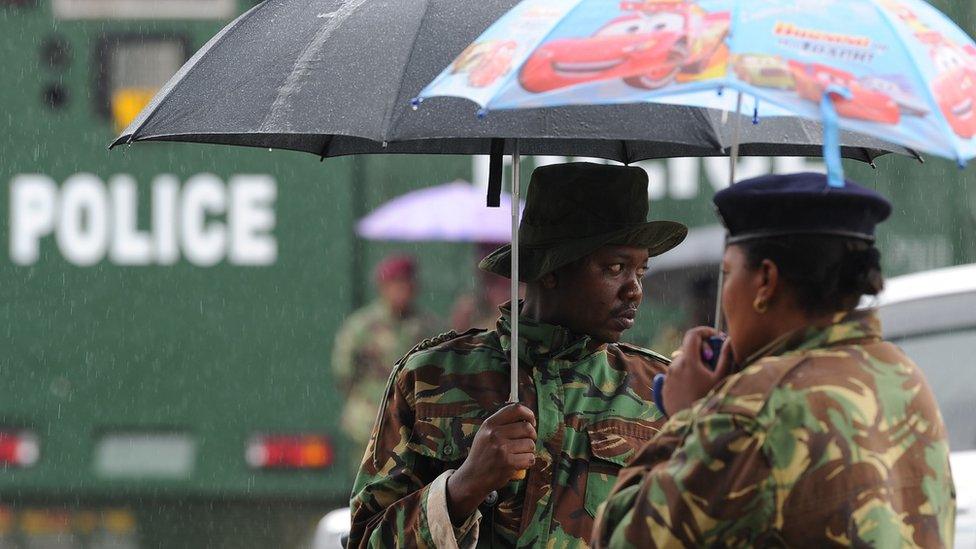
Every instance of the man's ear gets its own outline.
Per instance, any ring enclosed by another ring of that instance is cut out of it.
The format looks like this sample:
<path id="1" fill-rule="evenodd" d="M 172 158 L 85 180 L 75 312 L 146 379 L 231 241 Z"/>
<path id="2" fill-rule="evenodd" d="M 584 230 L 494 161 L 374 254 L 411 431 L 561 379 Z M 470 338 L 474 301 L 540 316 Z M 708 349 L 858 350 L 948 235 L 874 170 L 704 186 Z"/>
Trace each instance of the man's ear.
<path id="1" fill-rule="evenodd" d="M 549 290 L 557 288 L 558 283 L 558 279 L 554 272 L 550 272 L 542 276 L 538 281 L 542 288 Z"/>
<path id="2" fill-rule="evenodd" d="M 781 293 L 779 287 L 780 277 L 777 265 L 772 261 L 768 259 L 764 259 L 759 270 L 761 278 L 760 285 L 758 289 L 757 296 L 762 297 L 763 300 L 769 302 L 775 299 Z"/>

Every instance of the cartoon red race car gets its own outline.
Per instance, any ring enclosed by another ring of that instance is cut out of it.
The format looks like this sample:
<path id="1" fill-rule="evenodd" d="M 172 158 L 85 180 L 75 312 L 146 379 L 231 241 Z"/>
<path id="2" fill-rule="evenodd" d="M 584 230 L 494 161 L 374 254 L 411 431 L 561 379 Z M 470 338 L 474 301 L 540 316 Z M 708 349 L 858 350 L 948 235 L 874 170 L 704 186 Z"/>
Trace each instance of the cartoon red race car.
<path id="1" fill-rule="evenodd" d="M 452 65 L 452 74 L 468 73 L 468 85 L 478 88 L 488 87 L 494 83 L 504 74 L 510 70 L 517 46 L 516 42 L 509 40 L 490 40 L 472 44 L 462 52 Z"/>
<path id="2" fill-rule="evenodd" d="M 971 47 L 960 47 L 937 32 L 932 31 L 916 35 L 920 41 L 928 45 L 930 55 L 937 73 L 931 82 L 931 88 L 941 111 L 952 129 L 958 136 L 968 139 L 976 136 L 976 57 Z"/>
<path id="3" fill-rule="evenodd" d="M 963 51 L 968 55 L 976 62 L 976 45 L 971 44 L 967 44 L 963 46 Z"/>
<path id="4" fill-rule="evenodd" d="M 851 92 L 851 99 L 836 98 L 834 102 L 838 114 L 843 117 L 887 124 L 897 124 L 900 120 L 901 112 L 896 102 L 889 96 L 882 92 L 870 89 L 860 84 L 852 73 L 817 63 L 806 64 L 790 60 L 789 65 L 796 83 L 796 89 L 800 96 L 807 100 L 819 103 L 828 87 L 835 84 L 845 87 Z"/>
<path id="5" fill-rule="evenodd" d="M 583 83 L 621 78 L 631 86 L 647 89 L 656 89 L 672 83 L 680 73 L 697 73 L 712 65 L 711 61 L 721 50 L 730 25 L 730 14 L 726 12 L 707 14 L 691 1 L 625 2 L 625 5 L 641 4 L 640 10 L 625 14 L 610 21 L 590 37 L 553 40 L 537 49 L 524 64 L 520 73 L 520 83 L 528 92 L 539 93 Z"/>
<path id="6" fill-rule="evenodd" d="M 898 106 L 903 115 L 922 117 L 927 116 L 931 111 L 924 101 L 913 92 L 910 85 L 896 75 L 867 75 L 858 79 L 858 83 L 865 88 L 879 92 L 889 96 Z"/>
<path id="7" fill-rule="evenodd" d="M 932 81 L 932 90 L 940 109 L 954 132 L 961 137 L 969 139 L 976 136 L 976 71 L 971 60 L 966 59 L 962 51 L 953 47 L 943 47 L 933 52 L 933 60 L 938 73 Z"/>

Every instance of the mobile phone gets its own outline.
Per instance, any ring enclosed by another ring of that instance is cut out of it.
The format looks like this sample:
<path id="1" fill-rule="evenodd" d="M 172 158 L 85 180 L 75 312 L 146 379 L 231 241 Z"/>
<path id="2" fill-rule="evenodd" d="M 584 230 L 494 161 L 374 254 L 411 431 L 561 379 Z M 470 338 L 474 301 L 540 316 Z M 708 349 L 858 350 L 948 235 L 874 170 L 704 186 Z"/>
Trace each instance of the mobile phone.
<path id="1" fill-rule="evenodd" d="M 714 336 L 707 339 L 701 349 L 701 359 L 708 368 L 713 371 L 716 369 L 722 348 L 725 342 L 725 338 L 718 336 Z M 652 385 L 652 392 L 655 404 L 666 417 L 668 414 L 664 407 L 663 396 L 663 389 L 666 378 L 666 374 L 658 374 L 653 378 Z"/>
<path id="2" fill-rule="evenodd" d="M 702 347 L 701 354 L 701 359 L 709 369 L 713 371 L 716 369 L 722 348 L 725 342 L 725 338 L 718 336 L 714 336 L 708 338 Z"/>

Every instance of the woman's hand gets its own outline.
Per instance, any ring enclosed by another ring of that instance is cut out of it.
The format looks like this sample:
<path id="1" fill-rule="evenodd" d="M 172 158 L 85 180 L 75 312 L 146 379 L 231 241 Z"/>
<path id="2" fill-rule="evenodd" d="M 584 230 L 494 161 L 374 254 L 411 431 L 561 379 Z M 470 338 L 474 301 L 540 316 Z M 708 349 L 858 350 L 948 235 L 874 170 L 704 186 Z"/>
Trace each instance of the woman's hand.
<path id="1" fill-rule="evenodd" d="M 683 410 L 690 407 L 698 400 L 708 394 L 708 392 L 730 373 L 732 363 L 731 346 L 727 339 L 723 346 L 715 371 L 710 370 L 701 358 L 702 348 L 708 338 L 723 335 L 715 330 L 705 326 L 686 331 L 681 348 L 673 360 L 666 377 L 662 395 L 665 407 L 669 415 L 674 415 Z"/>

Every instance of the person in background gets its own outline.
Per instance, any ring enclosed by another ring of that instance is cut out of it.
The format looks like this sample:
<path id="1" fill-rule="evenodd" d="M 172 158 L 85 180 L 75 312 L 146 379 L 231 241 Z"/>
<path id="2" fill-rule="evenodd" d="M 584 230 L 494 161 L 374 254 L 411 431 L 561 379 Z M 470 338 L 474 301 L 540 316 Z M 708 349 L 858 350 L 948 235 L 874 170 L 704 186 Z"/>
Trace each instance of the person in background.
<path id="1" fill-rule="evenodd" d="M 709 274 L 702 274 L 692 279 L 687 285 L 687 289 L 682 300 L 682 307 L 685 318 L 680 324 L 665 324 L 656 332 L 650 347 L 669 354 L 680 348 L 684 335 L 687 330 L 697 326 L 714 324 L 713 318 L 715 313 L 715 296 L 718 282 L 716 276 Z"/>
<path id="2" fill-rule="evenodd" d="M 472 328 L 489 329 L 493 328 L 500 315 L 499 307 L 511 299 L 510 279 L 478 269 L 477 276 L 477 285 L 471 293 L 462 294 L 456 299 L 452 309 L 451 318 L 451 328 L 456 332 L 460 333 Z M 476 245 L 478 261 L 503 244 L 501 243 L 487 243 L 481 242 Z M 520 285 L 520 295 L 524 295 L 524 285 Z"/>
<path id="3" fill-rule="evenodd" d="M 416 263 L 409 255 L 394 255 L 383 260 L 376 266 L 374 278 L 379 295 L 375 301 L 351 314 L 345 321 L 335 337 L 332 360 L 333 376 L 345 398 L 340 427 L 351 443 L 350 451 L 352 467 L 357 468 L 369 438 L 371 428 L 384 394 L 384 389 L 396 360 L 425 337 L 438 329 L 438 324 L 433 316 L 419 309 L 415 304 L 418 288 Z"/>
<path id="4" fill-rule="evenodd" d="M 955 503 L 946 430 L 931 390 L 919 369 L 898 347 L 883 340 L 875 312 L 855 309 L 863 295 L 877 295 L 883 287 L 879 252 L 874 246 L 875 225 L 890 216 L 891 204 L 878 193 L 849 182 L 843 188 L 831 188 L 822 174 L 772 175 L 742 182 L 716 194 L 714 201 L 730 235 L 723 259 L 724 282 L 721 297 L 729 334 L 713 372 L 700 357 L 705 340 L 718 334 L 709 327 L 688 331 L 668 374 L 661 394 L 670 420 L 621 474 L 595 525 L 593 539 L 597 547 L 735 546 L 740 547 L 949 547 L 953 546 Z"/>
<path id="5" fill-rule="evenodd" d="M 574 163 L 541 167 L 533 171 L 519 233 L 521 241 L 519 272 L 511 273 L 512 247 L 506 244 L 483 259 L 480 268 L 501 277 L 517 276 L 526 286 L 525 301 L 503 306 L 494 329 L 445 334 L 417 346 L 397 364 L 353 490 L 350 547 L 586 547 L 595 511 L 610 491 L 618 470 L 660 428 L 663 418 L 653 401 L 651 378 L 666 369 L 669 360 L 648 350 L 619 342 L 624 332 L 633 326 L 643 295 L 643 280 L 648 260 L 678 245 L 688 233 L 684 224 L 668 221 L 648 221 L 647 175 L 641 168 Z M 519 403 L 510 403 L 510 351 L 513 343 L 520 349 L 517 379 Z M 519 307 L 518 341 L 512 342 L 512 307 Z"/>

